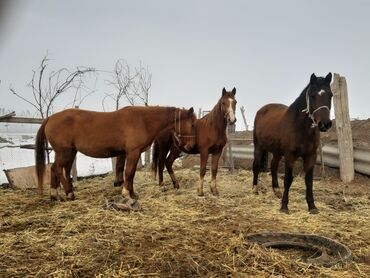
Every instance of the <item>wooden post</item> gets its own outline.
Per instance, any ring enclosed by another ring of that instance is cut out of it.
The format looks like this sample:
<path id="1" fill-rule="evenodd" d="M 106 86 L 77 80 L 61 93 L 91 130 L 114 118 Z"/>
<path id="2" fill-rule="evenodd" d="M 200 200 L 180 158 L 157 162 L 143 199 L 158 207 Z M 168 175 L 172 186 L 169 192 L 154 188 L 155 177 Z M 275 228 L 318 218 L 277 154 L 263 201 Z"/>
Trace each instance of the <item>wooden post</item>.
<path id="1" fill-rule="evenodd" d="M 117 157 L 112 157 L 111 160 L 112 164 L 112 168 L 113 176 L 117 175 L 116 174 L 116 169 Z"/>
<path id="2" fill-rule="evenodd" d="M 334 76 L 334 80 L 332 86 L 334 108 L 335 116 L 335 120 L 338 142 L 339 155 L 340 163 L 340 172 L 341 180 L 346 183 L 351 182 L 354 178 L 354 168 L 353 149 L 352 132 L 350 122 L 349 110 L 348 105 L 348 97 L 347 86 L 345 77 L 341 77 L 339 74 L 335 73 Z"/>
<path id="3" fill-rule="evenodd" d="M 226 133 L 228 141 L 227 142 L 228 162 L 229 166 L 231 171 L 234 171 L 234 161 L 232 153 L 231 142 L 231 140 L 229 140 L 229 135 L 228 128 L 226 128 Z"/>
<path id="4" fill-rule="evenodd" d="M 72 178 L 73 182 L 76 182 L 77 180 L 77 152 L 73 162 L 72 166 L 71 175 L 72 173 Z M 75 106 L 74 108 L 79 109 L 79 106 Z"/>
<path id="5" fill-rule="evenodd" d="M 245 130 L 248 131 L 248 126 L 245 115 L 245 110 L 244 106 L 240 106 L 242 107 L 240 108 L 243 119 L 245 126 Z"/>
<path id="6" fill-rule="evenodd" d="M 145 168 L 149 168 L 150 166 L 150 159 L 151 151 L 151 147 L 149 147 L 149 149 L 145 151 Z"/>
<path id="7" fill-rule="evenodd" d="M 76 162 L 77 158 L 77 153 L 73 162 L 71 174 L 72 174 L 72 178 L 73 182 L 76 182 L 77 180 L 77 160 Z"/>

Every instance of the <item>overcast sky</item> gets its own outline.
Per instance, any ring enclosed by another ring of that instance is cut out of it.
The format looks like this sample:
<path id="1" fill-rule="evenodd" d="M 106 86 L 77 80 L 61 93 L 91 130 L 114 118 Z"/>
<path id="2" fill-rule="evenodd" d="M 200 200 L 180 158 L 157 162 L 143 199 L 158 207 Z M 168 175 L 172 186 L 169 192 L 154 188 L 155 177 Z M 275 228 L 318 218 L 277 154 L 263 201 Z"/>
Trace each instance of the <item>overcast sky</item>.
<path id="1" fill-rule="evenodd" d="M 77 66 L 89 66 L 102 70 L 112 70 L 117 59 L 126 59 L 130 65 L 135 66 L 141 61 L 153 74 L 149 102 L 154 105 L 165 105 L 200 108 L 207 110 L 213 107 L 220 96 L 223 86 L 230 90 L 235 86 L 237 90 L 238 109 L 243 105 L 247 112 L 247 120 L 251 126 L 256 111 L 263 105 L 272 102 L 290 104 L 308 83 L 311 72 L 323 77 L 330 71 L 339 73 L 347 78 L 351 117 L 370 118 L 369 104 L 370 100 L 370 1 L 316 0 L 305 1 L 291 0 L 269 1 L 202 1 L 198 0 L 190 1 L 135 1 L 59 0 L 1 1 L 9 3 L 0 5 L 0 94 L 1 98 L 0 107 L 18 111 L 32 108 L 9 93 L 10 84 L 25 95 L 30 95 L 31 91 L 26 85 L 30 81 L 33 69 L 37 68 L 43 56 L 48 50 L 50 61 L 50 68 L 56 70 L 62 67 L 73 69 Z M 102 110 L 101 102 L 105 94 L 113 89 L 104 82 L 100 82 L 96 91 L 80 108 Z M 241 116 L 238 111 L 238 130 L 243 128 Z M 60 102 L 58 107 L 65 107 Z"/>

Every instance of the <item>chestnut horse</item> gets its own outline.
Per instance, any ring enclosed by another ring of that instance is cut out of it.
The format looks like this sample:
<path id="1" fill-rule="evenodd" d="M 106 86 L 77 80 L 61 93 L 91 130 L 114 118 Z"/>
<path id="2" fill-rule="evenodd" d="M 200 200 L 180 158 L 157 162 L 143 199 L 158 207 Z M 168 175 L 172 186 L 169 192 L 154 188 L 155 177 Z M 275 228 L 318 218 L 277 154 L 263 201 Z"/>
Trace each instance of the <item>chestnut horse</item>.
<path id="1" fill-rule="evenodd" d="M 332 77 L 330 72 L 325 78 L 316 76 L 312 74 L 309 83 L 296 100 L 288 107 L 281 104 L 270 104 L 266 105 L 259 110 L 255 116 L 253 137 L 254 141 L 253 184 L 254 191 L 257 192 L 258 175 L 261 167 L 261 163 L 267 152 L 271 152 L 273 156 L 271 163 L 272 187 L 276 195 L 280 198 L 281 194 L 279 188 L 277 176 L 277 170 L 280 159 L 284 156 L 285 160 L 285 168 L 284 191 L 281 203 L 281 211 L 288 213 L 288 196 L 290 187 L 293 180 L 292 170 L 294 163 L 298 157 L 302 157 L 305 174 L 306 194 L 306 199 L 310 213 L 319 213 L 315 205 L 312 191 L 314 166 L 316 162 L 317 149 L 319 144 L 320 136 L 320 131 L 325 132 L 333 125 L 330 119 L 330 114 L 332 94 L 330 84 Z"/>
<path id="2" fill-rule="evenodd" d="M 235 97 L 236 91 L 235 87 L 231 92 L 227 92 L 224 87 L 221 97 L 210 113 L 199 119 L 195 122 L 196 144 L 191 150 L 182 148 L 167 129 L 163 131 L 155 138 L 153 152 L 153 161 L 152 168 L 155 173 L 158 171 L 159 179 L 159 184 L 163 186 L 163 172 L 165 164 L 172 181 L 175 188 L 179 188 L 178 182 L 174 174 L 172 167 L 173 163 L 179 156 L 182 151 L 189 154 L 196 154 L 200 153 L 200 179 L 197 191 L 199 196 L 203 196 L 203 182 L 206 171 L 206 165 L 209 154 L 212 154 L 212 172 L 211 191 L 214 195 L 218 195 L 218 191 L 216 185 L 216 179 L 219 159 L 223 149 L 227 141 L 226 132 L 227 122 L 232 124 L 236 122 L 235 113 L 236 102 Z M 170 152 L 167 158 L 168 151 Z"/>
<path id="3" fill-rule="evenodd" d="M 125 174 L 125 183 L 121 194 L 130 198 L 137 198 L 133 188 L 133 180 L 140 154 L 150 146 L 159 131 L 176 124 L 182 128 L 194 132 L 194 124 L 196 117 L 192 107 L 188 110 L 171 107 L 135 107 L 131 106 L 112 112 L 96 112 L 77 109 L 69 109 L 55 114 L 44 120 L 37 134 L 36 141 L 36 167 L 39 189 L 42 193 L 42 183 L 45 166 L 45 151 L 48 141 L 55 152 L 55 161 L 51 167 L 51 180 L 50 193 L 51 199 L 57 199 L 57 187 L 61 181 L 68 199 L 74 200 L 73 186 L 70 177 L 71 168 L 77 151 L 89 156 L 99 158 L 105 158 L 123 155 L 127 156 L 127 164 Z M 195 139 L 190 137 L 179 140 L 185 140 L 185 146 L 190 149 L 195 143 Z"/>

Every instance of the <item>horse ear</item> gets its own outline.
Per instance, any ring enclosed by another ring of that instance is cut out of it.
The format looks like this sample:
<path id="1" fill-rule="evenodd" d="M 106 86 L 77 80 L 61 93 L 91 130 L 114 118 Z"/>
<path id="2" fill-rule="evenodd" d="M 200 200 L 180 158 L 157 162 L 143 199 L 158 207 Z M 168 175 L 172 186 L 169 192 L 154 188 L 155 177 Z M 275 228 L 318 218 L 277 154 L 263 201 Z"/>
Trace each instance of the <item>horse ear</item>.
<path id="1" fill-rule="evenodd" d="M 225 86 L 222 91 L 222 95 L 223 97 L 226 93 L 226 91 Z"/>
<path id="2" fill-rule="evenodd" d="M 325 78 L 326 83 L 330 85 L 332 78 L 332 74 L 330 71 L 327 76 Z"/>
<path id="3" fill-rule="evenodd" d="M 232 91 L 232 92 L 235 97 L 236 92 L 236 88 L 234 87 Z"/>
<path id="4" fill-rule="evenodd" d="M 317 78 L 315 74 L 313 72 L 310 78 L 310 83 L 312 84 L 316 82 Z"/>
<path id="5" fill-rule="evenodd" d="M 193 107 L 191 107 L 188 111 L 188 115 L 191 116 L 193 115 L 194 111 Z"/>

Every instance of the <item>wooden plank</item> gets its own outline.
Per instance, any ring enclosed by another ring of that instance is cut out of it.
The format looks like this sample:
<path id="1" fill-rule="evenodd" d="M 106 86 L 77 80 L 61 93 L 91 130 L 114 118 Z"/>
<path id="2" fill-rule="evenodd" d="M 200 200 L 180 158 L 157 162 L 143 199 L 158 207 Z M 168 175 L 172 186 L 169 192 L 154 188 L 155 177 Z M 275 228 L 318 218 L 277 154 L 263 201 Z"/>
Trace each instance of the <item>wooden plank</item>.
<path id="1" fill-rule="evenodd" d="M 14 117 L 16 114 L 14 111 L 13 112 L 0 116 L 0 120 L 3 119 L 8 119 L 6 118 Z"/>
<path id="2" fill-rule="evenodd" d="M 24 167 L 4 170 L 6 176 L 10 185 L 15 187 L 24 189 L 33 188 L 38 188 L 38 184 L 35 166 L 30 166 L 28 167 Z M 44 178 L 44 185 L 50 184 L 50 170 L 51 164 L 50 164 L 46 166 L 46 168 Z"/>
<path id="3" fill-rule="evenodd" d="M 352 132 L 350 122 L 349 110 L 348 105 L 348 94 L 346 81 L 345 77 L 341 77 L 339 74 L 335 73 L 332 87 L 334 107 L 336 126 L 337 135 L 338 139 L 338 143 L 340 166 L 340 176 L 342 181 L 346 183 L 351 182 L 354 178 L 354 168 L 353 149 Z"/>
<path id="4" fill-rule="evenodd" d="M 240 109 L 242 116 L 245 126 L 245 130 L 248 131 L 248 126 L 245 115 L 245 110 L 244 106 L 241 106 Z"/>
<path id="5" fill-rule="evenodd" d="M 44 119 L 39 118 L 35 118 L 21 117 L 9 117 L 5 118 L 0 118 L 0 122 L 15 123 L 21 123 L 38 124 L 42 124 L 43 120 Z"/>

